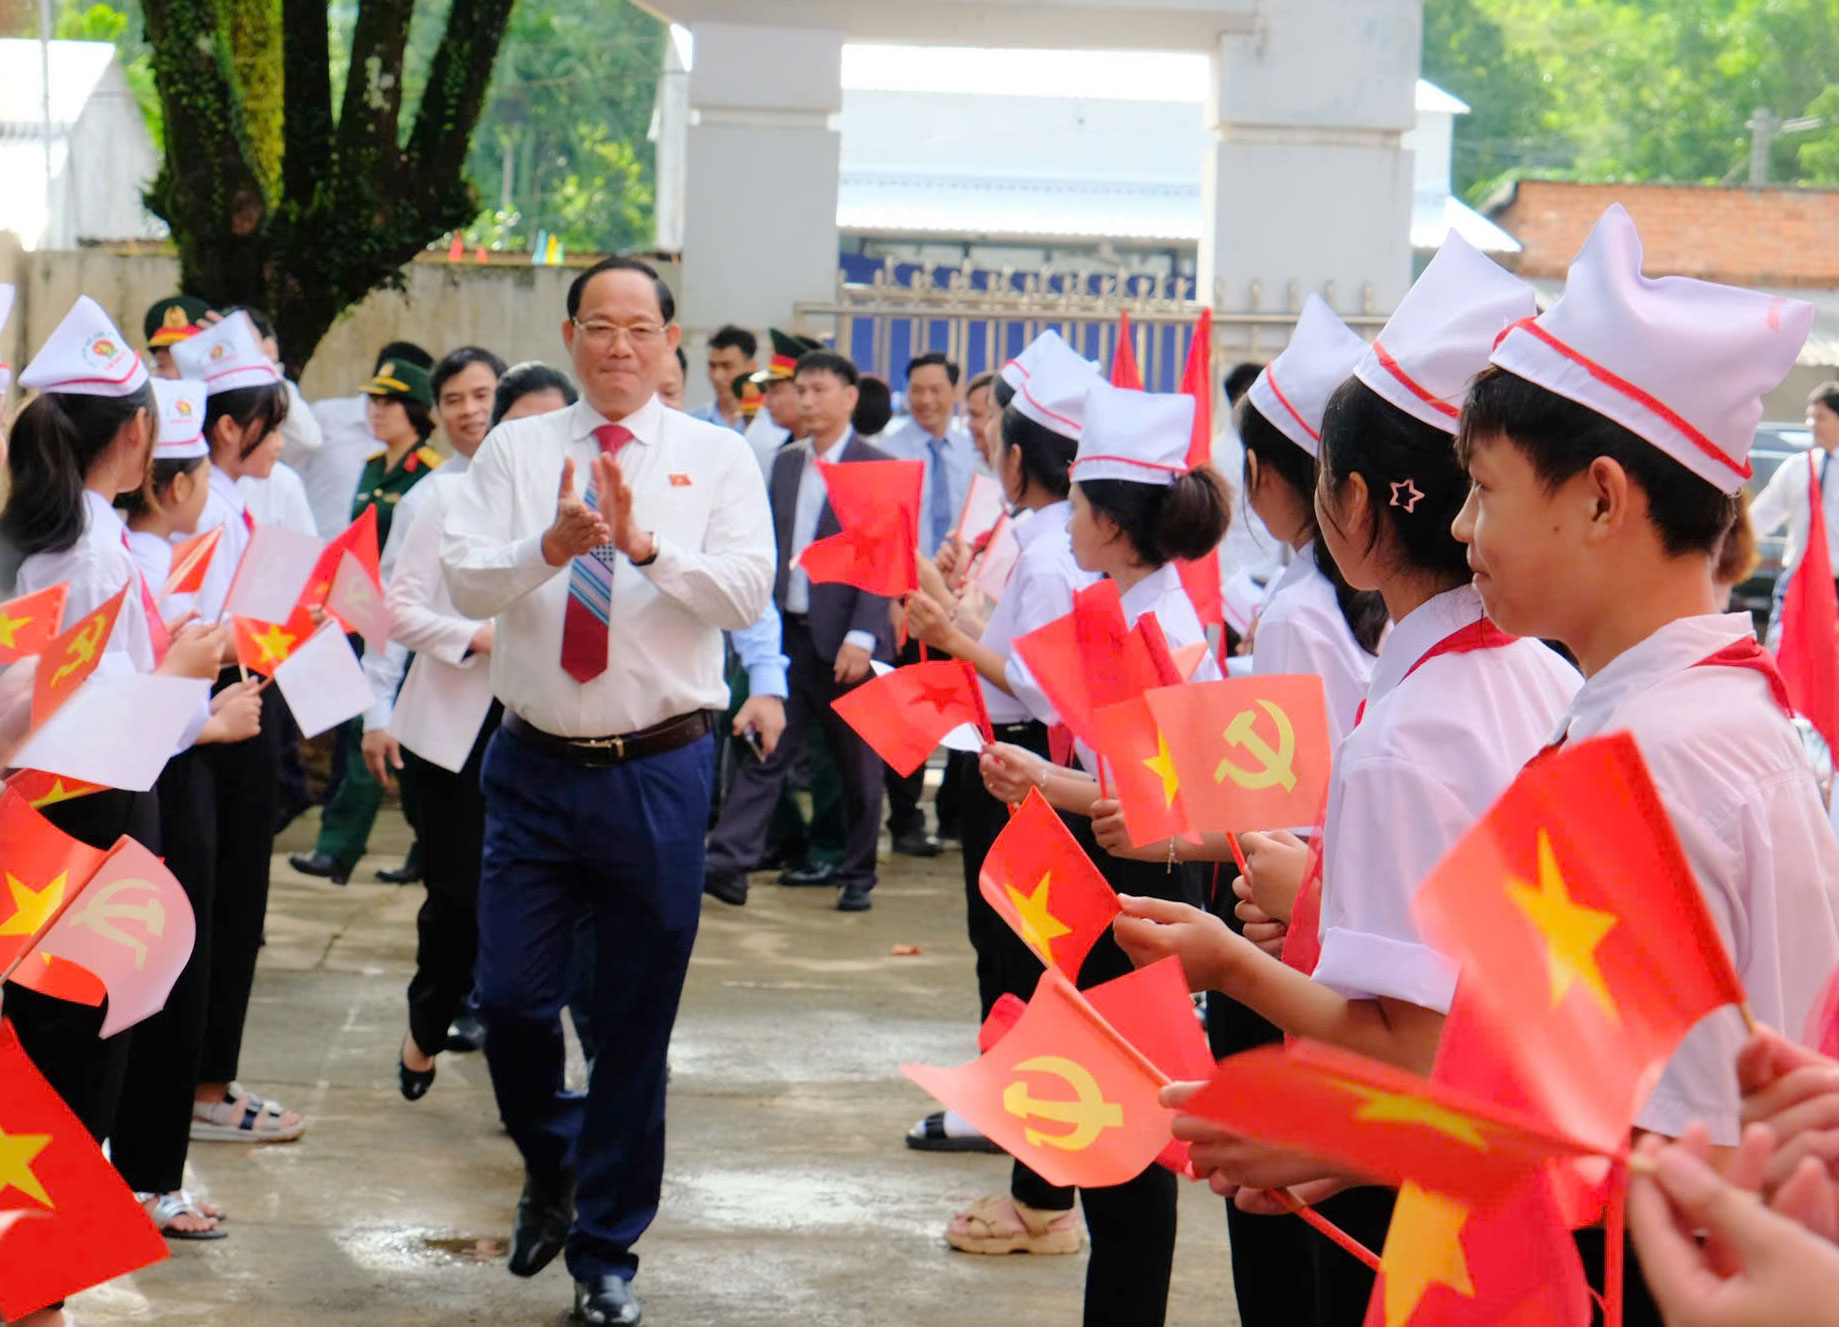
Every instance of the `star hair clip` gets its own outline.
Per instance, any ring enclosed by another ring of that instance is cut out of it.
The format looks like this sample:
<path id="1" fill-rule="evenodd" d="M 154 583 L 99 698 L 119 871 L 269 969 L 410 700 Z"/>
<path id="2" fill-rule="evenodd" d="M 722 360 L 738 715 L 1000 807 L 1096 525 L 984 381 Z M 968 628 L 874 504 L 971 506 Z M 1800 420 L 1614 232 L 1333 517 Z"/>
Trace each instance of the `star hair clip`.
<path id="1" fill-rule="evenodd" d="M 1414 514 L 1416 506 L 1425 496 L 1416 486 L 1413 479 L 1409 478 L 1391 483 L 1390 507 L 1403 508 L 1407 515 Z"/>

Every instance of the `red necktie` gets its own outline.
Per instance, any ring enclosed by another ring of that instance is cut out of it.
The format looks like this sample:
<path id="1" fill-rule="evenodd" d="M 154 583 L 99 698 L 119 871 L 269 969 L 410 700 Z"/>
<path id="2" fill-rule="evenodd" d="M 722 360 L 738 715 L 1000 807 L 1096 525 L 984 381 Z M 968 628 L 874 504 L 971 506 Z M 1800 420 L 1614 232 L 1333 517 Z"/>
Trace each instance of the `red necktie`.
<path id="1" fill-rule="evenodd" d="M 563 626 L 561 661 L 562 669 L 579 683 L 586 684 L 606 670 L 608 660 L 610 607 L 615 551 L 609 542 L 573 559 L 569 568 L 569 591 Z M 628 429 L 618 424 L 604 424 L 593 431 L 603 455 L 615 455 L 634 436 Z M 590 508 L 597 506 L 597 493 L 590 473 L 583 499 Z"/>

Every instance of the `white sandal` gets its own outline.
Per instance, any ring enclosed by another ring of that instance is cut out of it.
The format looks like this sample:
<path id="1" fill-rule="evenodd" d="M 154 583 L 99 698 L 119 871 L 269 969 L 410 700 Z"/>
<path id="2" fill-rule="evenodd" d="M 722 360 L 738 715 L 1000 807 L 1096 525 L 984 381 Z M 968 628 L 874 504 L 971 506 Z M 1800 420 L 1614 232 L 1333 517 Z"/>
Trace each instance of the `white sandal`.
<path id="1" fill-rule="evenodd" d="M 156 1229 L 169 1240 L 212 1241 L 228 1238 L 229 1232 L 220 1228 L 222 1216 L 212 1217 L 203 1211 L 189 1192 L 183 1190 L 159 1195 L 143 1193 L 135 1195 L 145 1208 Z M 177 1229 L 174 1224 L 182 1216 L 219 1223 L 206 1231 Z M 153 1206 L 145 1207 L 150 1200 Z"/>
<path id="2" fill-rule="evenodd" d="M 231 1083 L 225 1100 L 214 1102 L 194 1102 L 190 1133 L 191 1141 L 224 1141 L 257 1144 L 292 1142 L 306 1133 L 307 1124 L 303 1117 L 290 1126 L 282 1123 L 288 1111 L 276 1102 L 268 1101 L 247 1092 L 240 1084 Z"/>

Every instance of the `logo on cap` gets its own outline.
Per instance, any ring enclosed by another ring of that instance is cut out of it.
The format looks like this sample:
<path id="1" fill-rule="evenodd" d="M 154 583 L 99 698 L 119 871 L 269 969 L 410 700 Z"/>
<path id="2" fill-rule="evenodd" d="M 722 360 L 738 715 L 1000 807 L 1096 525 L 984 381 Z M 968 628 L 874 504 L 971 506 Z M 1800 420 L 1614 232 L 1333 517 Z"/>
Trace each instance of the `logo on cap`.
<path id="1" fill-rule="evenodd" d="M 230 349 L 227 343 L 221 341 L 212 346 L 210 353 L 210 359 L 214 362 L 221 359 L 230 353 Z"/>
<path id="2" fill-rule="evenodd" d="M 194 407 L 189 400 L 181 398 L 176 401 L 174 405 L 175 413 L 182 418 L 188 418 L 194 414 Z"/>
<path id="3" fill-rule="evenodd" d="M 85 357 L 98 366 L 106 366 L 119 355 L 121 348 L 106 334 L 99 334 L 92 337 L 84 348 Z"/>
<path id="4" fill-rule="evenodd" d="M 184 309 L 178 305 L 173 305 L 167 309 L 163 317 L 163 325 L 170 329 L 182 329 L 190 326 Z"/>
<path id="5" fill-rule="evenodd" d="M 386 361 L 377 368 L 376 375 L 377 379 L 395 378 L 395 370 L 393 362 Z"/>

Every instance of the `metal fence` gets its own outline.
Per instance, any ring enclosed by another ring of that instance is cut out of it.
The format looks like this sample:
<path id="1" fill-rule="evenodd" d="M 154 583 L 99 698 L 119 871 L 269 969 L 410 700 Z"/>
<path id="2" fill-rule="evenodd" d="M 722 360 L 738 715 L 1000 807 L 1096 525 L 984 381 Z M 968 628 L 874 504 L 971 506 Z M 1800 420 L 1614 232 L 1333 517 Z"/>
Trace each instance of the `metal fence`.
<path id="1" fill-rule="evenodd" d="M 890 260 L 863 282 L 840 275 L 835 300 L 796 306 L 794 327 L 802 334 L 830 338 L 863 369 L 902 389 L 906 362 L 922 353 L 941 350 L 961 365 L 967 376 L 998 368 L 1044 330 L 1055 329 L 1082 354 L 1108 367 L 1116 352 L 1121 312 L 1130 314 L 1133 347 L 1147 387 L 1168 392 L 1176 388 L 1201 305 L 1194 300 L 1194 281 L 1183 277 L 1123 276 L 1077 272 L 949 269 L 897 264 Z M 1215 365 L 1222 368 L 1247 360 L 1269 360 L 1288 340 L 1306 294 L 1294 283 L 1268 309 L 1256 284 L 1248 291 L 1250 308 L 1214 312 Z M 1384 324 L 1385 315 L 1365 310 L 1340 314 L 1350 326 L 1371 336 Z M 1333 289 L 1322 292 L 1333 305 Z"/>

